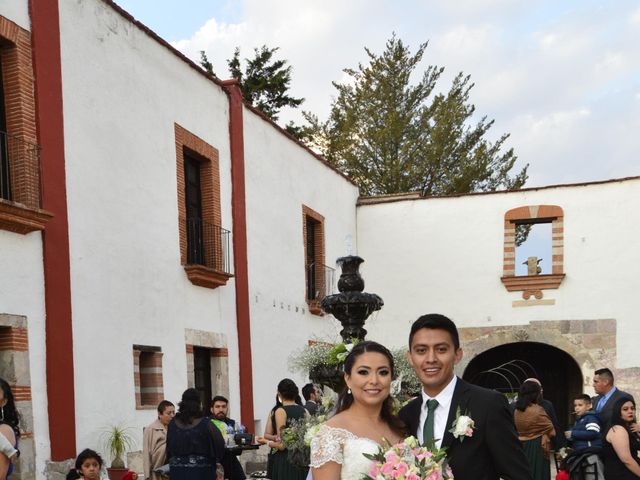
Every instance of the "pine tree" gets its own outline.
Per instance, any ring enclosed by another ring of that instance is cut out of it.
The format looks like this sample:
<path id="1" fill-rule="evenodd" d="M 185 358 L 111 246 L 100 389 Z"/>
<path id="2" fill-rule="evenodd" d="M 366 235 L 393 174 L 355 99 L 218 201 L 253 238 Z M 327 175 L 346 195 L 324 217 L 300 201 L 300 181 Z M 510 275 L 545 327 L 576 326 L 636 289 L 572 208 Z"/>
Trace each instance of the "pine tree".
<path id="1" fill-rule="evenodd" d="M 517 158 L 513 150 L 501 151 L 509 135 L 505 133 L 493 143 L 484 137 L 495 121 L 483 117 L 472 126 L 471 119 L 475 112 L 475 106 L 469 103 L 469 93 L 473 86 L 468 75 L 457 74 L 447 94 L 433 94 L 436 84 L 444 69 L 433 65 L 428 66 L 417 83 L 411 84 L 411 77 L 422 58 L 428 43 L 422 43 L 414 55 L 395 34 L 387 41 L 385 50 L 380 56 L 365 48 L 369 61 L 367 65 L 359 64 L 357 69 L 344 69 L 352 81 L 345 83 L 333 82 L 338 94 L 332 103 L 329 119 L 321 123 L 316 116 L 304 112 L 309 125 L 311 144 L 322 152 L 328 160 L 357 183 L 363 195 L 370 195 L 417 191 L 424 195 L 439 195 L 494 190 L 501 188 L 513 189 L 522 187 L 527 179 L 527 165 L 513 177 L 509 175 Z"/>

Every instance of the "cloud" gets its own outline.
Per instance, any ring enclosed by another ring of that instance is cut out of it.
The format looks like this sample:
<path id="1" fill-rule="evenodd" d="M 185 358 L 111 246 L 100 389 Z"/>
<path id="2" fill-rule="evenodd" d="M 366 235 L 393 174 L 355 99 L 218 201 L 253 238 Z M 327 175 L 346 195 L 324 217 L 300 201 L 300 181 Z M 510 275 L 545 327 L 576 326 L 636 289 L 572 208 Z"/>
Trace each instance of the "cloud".
<path id="1" fill-rule="evenodd" d="M 342 1 L 244 0 L 241 22 L 225 23 L 211 19 L 189 38 L 175 42 L 175 46 L 195 60 L 199 59 L 199 50 L 205 50 L 221 78 L 227 75 L 226 59 L 232 57 L 234 46 L 240 46 L 242 57 L 250 56 L 253 48 L 264 45 L 281 47 L 280 58 L 287 59 L 293 67 L 292 94 L 306 98 L 303 108 L 326 118 L 334 91 L 331 81 L 345 81 L 342 69 L 366 62 L 365 45 L 378 54 L 384 49 L 384 44 L 393 31 L 415 50 L 421 42 L 430 41 L 422 65 L 436 64 L 447 68 L 439 84 L 439 90 L 447 90 L 451 79 L 460 71 L 470 74 L 475 85 L 470 97 L 479 114 L 496 120 L 492 134 L 496 139 L 501 133 L 510 132 L 509 146 L 513 146 L 522 163 L 530 163 L 531 181 L 553 183 L 608 178 L 612 175 L 640 175 L 635 159 L 640 140 L 629 128 L 638 128 L 640 52 L 636 47 L 640 39 L 640 10 L 635 3 L 625 0 L 600 4 L 578 0 L 559 2 L 548 0 L 534 3 L 517 0 L 463 0 L 454 2 L 363 0 Z M 281 121 L 300 120 L 299 111 L 281 113 Z"/>

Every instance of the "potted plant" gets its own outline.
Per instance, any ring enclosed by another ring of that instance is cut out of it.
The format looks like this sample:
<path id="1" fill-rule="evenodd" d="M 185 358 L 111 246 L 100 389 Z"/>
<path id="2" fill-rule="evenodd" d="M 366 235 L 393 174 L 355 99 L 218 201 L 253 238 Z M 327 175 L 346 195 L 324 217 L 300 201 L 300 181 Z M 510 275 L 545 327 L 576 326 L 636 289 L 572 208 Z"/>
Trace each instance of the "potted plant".
<path id="1" fill-rule="evenodd" d="M 107 470 L 110 480 L 121 480 L 127 474 L 128 470 L 125 466 L 124 457 L 125 453 L 134 446 L 134 442 L 130 428 L 123 427 L 118 425 L 111 425 L 103 432 L 103 439 L 104 449 L 109 452 L 111 460 L 111 467 L 108 467 Z"/>

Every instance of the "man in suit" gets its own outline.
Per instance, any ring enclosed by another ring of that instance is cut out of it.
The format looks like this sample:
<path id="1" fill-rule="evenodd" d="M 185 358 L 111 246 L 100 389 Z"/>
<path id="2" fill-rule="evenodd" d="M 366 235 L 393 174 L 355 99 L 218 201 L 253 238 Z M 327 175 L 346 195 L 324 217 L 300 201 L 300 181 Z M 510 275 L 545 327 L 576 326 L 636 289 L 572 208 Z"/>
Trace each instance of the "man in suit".
<path id="1" fill-rule="evenodd" d="M 303 386 L 302 391 L 303 396 L 305 400 L 304 408 L 308 411 L 310 415 L 316 415 L 318 411 L 319 403 L 321 400 L 322 395 L 319 389 L 314 385 L 314 384 L 310 383 Z"/>
<path id="2" fill-rule="evenodd" d="M 453 367 L 461 360 L 463 355 L 456 326 L 449 318 L 439 314 L 429 314 L 421 317 L 413 323 L 410 334 L 408 358 L 423 386 L 422 394 L 401 409 L 399 416 L 406 424 L 410 433 L 414 435 L 424 444 L 435 443 L 435 447 L 446 448 L 448 460 L 456 480 L 532 480 L 529 466 L 516 432 L 506 398 L 502 394 L 470 384 L 455 376 Z M 471 436 L 460 435 L 456 437 L 451 431 L 458 417 L 458 412 L 471 418 L 475 425 Z"/>
<path id="3" fill-rule="evenodd" d="M 605 368 L 594 371 L 593 386 L 596 396 L 592 398 L 592 404 L 595 411 L 598 415 L 601 421 L 603 427 L 602 431 L 604 436 L 609 428 L 613 411 L 613 407 L 617 400 L 624 397 L 634 400 L 632 395 L 618 389 L 614 385 L 614 376 L 610 369 Z"/>

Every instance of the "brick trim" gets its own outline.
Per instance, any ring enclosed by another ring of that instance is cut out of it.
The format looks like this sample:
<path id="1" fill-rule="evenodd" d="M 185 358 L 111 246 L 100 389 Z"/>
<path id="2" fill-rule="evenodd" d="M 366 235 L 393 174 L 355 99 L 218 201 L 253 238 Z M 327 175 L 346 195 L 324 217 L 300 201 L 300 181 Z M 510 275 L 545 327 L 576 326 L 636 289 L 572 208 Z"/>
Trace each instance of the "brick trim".
<path id="1" fill-rule="evenodd" d="M 302 207 L 303 234 L 304 250 L 305 284 L 305 299 L 309 307 L 309 312 L 315 315 L 323 316 L 318 299 L 310 300 L 308 289 L 308 280 L 307 251 L 308 236 L 307 229 L 307 221 L 309 218 L 315 221 L 318 225 L 314 232 L 314 238 L 313 240 L 315 248 L 314 263 L 322 268 L 315 268 L 315 284 L 323 290 L 325 281 L 324 271 L 325 259 L 325 253 L 324 216 L 303 204 Z"/>
<path id="2" fill-rule="evenodd" d="M 504 216 L 503 272 L 501 280 L 508 291 L 522 291 L 525 300 L 533 296 L 537 299 L 543 299 L 542 289 L 558 289 L 565 276 L 563 260 L 564 256 L 563 250 L 564 246 L 564 214 L 561 207 L 554 205 L 530 205 L 515 208 L 506 212 Z M 552 273 L 549 275 L 515 276 L 515 229 L 518 224 L 537 223 L 548 223 L 552 224 Z"/>
<path id="3" fill-rule="evenodd" d="M 133 347 L 134 379 L 136 409 L 146 409 L 150 407 L 155 407 L 164 397 L 162 367 L 162 360 L 163 352 L 155 350 Z"/>
<path id="4" fill-rule="evenodd" d="M 40 209 L 41 203 L 40 178 L 40 157 L 37 143 L 36 110 L 34 91 L 34 71 L 33 67 L 31 33 L 4 17 L 0 15 L 0 62 L 2 66 L 2 81 L 4 89 L 4 99 L 6 122 L 7 142 L 11 142 L 5 153 L 8 157 L 11 194 L 10 200 L 0 200 L 0 229 L 22 234 L 44 229 L 45 225 L 52 215 Z"/>
<path id="5" fill-rule="evenodd" d="M 23 352 L 28 351 L 28 333 L 27 328 L 15 327 L 0 327 L 0 351 L 21 351 Z"/>
<path id="6" fill-rule="evenodd" d="M 227 348 L 215 348 L 211 350 L 211 357 L 219 358 L 220 357 L 228 357 L 229 353 Z"/>
<path id="7" fill-rule="evenodd" d="M 14 396 L 14 400 L 17 402 L 22 401 L 31 401 L 32 399 L 31 390 L 31 386 L 19 385 L 11 385 L 11 390 Z"/>
<path id="8" fill-rule="evenodd" d="M 212 258 L 214 262 L 213 266 L 188 265 L 187 250 L 187 219 L 185 193 L 184 162 L 185 152 L 200 162 L 200 170 L 202 217 L 203 221 L 211 225 L 221 226 L 221 205 L 219 159 L 219 154 L 217 149 L 175 122 L 176 168 L 177 184 L 179 237 L 181 262 L 190 281 L 195 285 L 210 288 L 215 288 L 226 284 L 231 275 L 223 270 L 223 265 L 216 264 L 222 256 L 215 249 L 221 249 L 223 245 L 212 242 L 204 244 L 205 256 Z"/>

